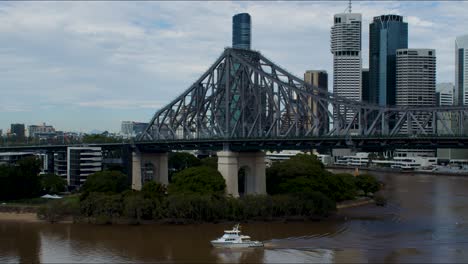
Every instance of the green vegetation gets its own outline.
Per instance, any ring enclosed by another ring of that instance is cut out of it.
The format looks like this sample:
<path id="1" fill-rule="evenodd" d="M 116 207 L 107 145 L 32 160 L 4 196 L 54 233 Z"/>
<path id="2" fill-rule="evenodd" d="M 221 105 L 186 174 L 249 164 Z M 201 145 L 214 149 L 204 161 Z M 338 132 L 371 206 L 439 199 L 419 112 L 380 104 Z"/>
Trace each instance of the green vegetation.
<path id="1" fill-rule="evenodd" d="M 200 161 L 184 154 L 174 156 L 172 165 L 176 172 L 171 183 L 167 187 L 155 182 L 146 182 L 140 191 L 130 190 L 125 175 L 117 171 L 105 171 L 96 173 L 90 176 L 82 188 L 83 192 L 77 202 L 58 201 L 41 207 L 38 217 L 54 222 L 69 214 L 77 221 L 86 221 L 99 224 L 108 224 L 118 222 L 138 224 L 146 220 L 175 222 L 179 223 L 209 221 L 208 222 L 285 219 L 310 219 L 326 217 L 336 209 L 336 202 L 355 198 L 360 191 L 368 195 L 380 189 L 378 183 L 374 177 L 365 174 L 357 177 L 347 174 L 333 174 L 327 171 L 314 155 L 299 154 L 287 161 L 275 163 L 267 170 L 267 190 L 270 195 L 247 195 L 240 198 L 236 198 L 224 195 L 226 184 L 220 173 L 212 165 L 214 159 Z"/>
<path id="2" fill-rule="evenodd" d="M 86 143 L 90 144 L 95 143 L 121 143 L 123 140 L 120 138 L 109 136 L 108 133 L 105 132 L 101 134 L 92 134 L 83 136 L 82 141 L 82 143 Z"/>
<path id="3" fill-rule="evenodd" d="M 203 166 L 205 166 L 210 167 L 214 169 L 217 169 L 218 167 L 218 158 L 216 157 L 207 157 L 201 160 L 202 167 Z"/>
<path id="4" fill-rule="evenodd" d="M 85 198 L 88 194 L 93 192 L 112 193 L 119 193 L 129 189 L 129 186 L 126 175 L 119 171 L 101 171 L 93 174 L 88 177 L 84 185 L 81 187 L 82 195 Z"/>
<path id="5" fill-rule="evenodd" d="M 194 167 L 183 170 L 174 175 L 173 180 L 169 186 L 168 190 L 170 194 L 183 193 L 190 193 L 215 195 L 222 195 L 226 187 L 224 179 L 220 173 L 216 170 L 209 167 L 201 166 L 199 167 Z"/>
<path id="6" fill-rule="evenodd" d="M 41 186 L 40 178 L 38 175 L 40 171 L 40 161 L 34 157 L 27 157 L 17 162 L 17 166 L 11 165 L 0 165 L 0 200 L 16 200 L 36 197 L 40 194 Z"/>
<path id="7" fill-rule="evenodd" d="M 53 174 L 43 174 L 45 175 L 41 175 L 41 190 L 46 193 L 52 194 L 56 194 L 60 192 L 62 192 L 66 190 L 67 182 L 61 177 L 57 175 Z"/>
<path id="8" fill-rule="evenodd" d="M 320 193 L 336 202 L 353 199 L 357 196 L 358 190 L 368 186 L 358 185 L 356 177 L 350 174 L 343 173 L 337 174 L 333 174 L 327 171 L 315 155 L 299 154 L 290 159 L 282 162 L 277 162 L 267 169 L 267 190 L 269 194 L 301 194 Z M 365 176 L 366 181 L 376 180 L 371 176 Z M 367 189 L 363 192 L 374 192 L 374 189 Z"/>
<path id="9" fill-rule="evenodd" d="M 378 182 L 374 176 L 367 174 L 363 174 L 356 177 L 356 187 L 359 189 L 363 191 L 366 196 L 370 193 L 374 193 L 378 191 L 380 187 Z"/>
<path id="10" fill-rule="evenodd" d="M 367 174 L 360 175 L 356 177 L 346 173 L 334 174 L 327 171 L 319 160 L 313 155 L 303 154 L 299 154 L 286 161 L 274 163 L 271 167 L 267 169 L 267 191 L 271 194 L 306 194 L 316 192 L 321 193 L 336 202 L 354 199 L 361 190 L 366 196 L 379 190 L 379 185 L 374 176 Z"/>
<path id="11" fill-rule="evenodd" d="M 185 152 L 173 152 L 169 154 L 168 162 L 168 166 L 171 171 L 178 172 L 184 169 L 201 165 L 201 163 L 200 159 L 189 153 Z"/>
<path id="12" fill-rule="evenodd" d="M 48 221 L 54 223 L 63 220 L 68 216 L 72 216 L 78 219 L 80 214 L 79 209 L 80 206 L 78 196 L 74 195 L 75 196 L 69 196 L 65 198 L 58 200 L 50 200 L 45 204 L 40 206 L 37 211 L 37 216 L 39 219 Z"/>

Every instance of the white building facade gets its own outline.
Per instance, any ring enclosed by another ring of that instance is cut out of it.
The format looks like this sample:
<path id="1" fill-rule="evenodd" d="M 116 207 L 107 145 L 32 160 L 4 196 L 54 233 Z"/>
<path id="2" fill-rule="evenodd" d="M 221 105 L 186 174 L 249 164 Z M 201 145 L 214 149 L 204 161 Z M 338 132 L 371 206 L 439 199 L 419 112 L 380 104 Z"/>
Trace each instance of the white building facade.
<path id="1" fill-rule="evenodd" d="M 94 173 L 102 170 L 102 151 L 101 147 L 68 147 L 66 155 L 66 170 L 67 182 L 69 186 L 79 187 L 85 182 L 88 176 Z"/>
<path id="2" fill-rule="evenodd" d="M 361 69 L 362 65 L 361 50 L 361 27 L 362 15 L 355 13 L 342 13 L 334 15 L 334 24 L 331 29 L 331 52 L 333 55 L 333 94 L 357 101 L 361 101 L 362 95 L 362 82 Z M 354 113 L 348 112 L 346 118 L 351 119 Z M 336 115 L 339 110 L 343 114 L 344 109 L 334 109 Z"/>
<path id="3" fill-rule="evenodd" d="M 455 86 L 451 83 L 439 83 L 436 85 L 437 101 L 437 105 L 440 106 L 453 106 L 454 104 L 454 100 Z"/>

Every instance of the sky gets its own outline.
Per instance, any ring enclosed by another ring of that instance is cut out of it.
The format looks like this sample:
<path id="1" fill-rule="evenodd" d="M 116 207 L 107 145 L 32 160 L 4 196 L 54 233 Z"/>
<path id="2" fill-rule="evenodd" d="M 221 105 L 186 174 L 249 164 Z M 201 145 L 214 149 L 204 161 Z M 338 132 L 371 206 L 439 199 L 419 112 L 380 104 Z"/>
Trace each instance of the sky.
<path id="1" fill-rule="evenodd" d="M 189 87 L 216 60 L 226 47 L 231 46 L 232 15 L 242 12 L 249 12 L 252 18 L 252 48 L 300 78 L 306 70 L 323 69 L 328 71 L 330 84 L 332 79 L 332 55 L 330 51 L 330 31 L 334 14 L 344 12 L 348 1 L 260 1 L 244 2 L 217 1 L 199 2 L 192 1 L 132 2 L 87 2 L 65 1 L 50 2 L 34 1 L 19 2 L 1 1 L 0 7 L 0 129 L 6 132 L 11 123 L 40 124 L 44 122 L 54 125 L 57 130 L 87 132 L 95 129 L 103 131 L 120 132 L 121 121 L 130 120 L 148 122 L 154 113 Z M 452 1 L 354 1 L 352 11 L 363 15 L 362 40 L 363 67 L 368 67 L 368 34 L 369 24 L 374 16 L 385 14 L 401 14 L 409 25 L 409 48 L 436 48 L 437 64 L 437 82 L 454 82 L 454 43 L 456 36 L 467 34 L 468 2 Z"/>

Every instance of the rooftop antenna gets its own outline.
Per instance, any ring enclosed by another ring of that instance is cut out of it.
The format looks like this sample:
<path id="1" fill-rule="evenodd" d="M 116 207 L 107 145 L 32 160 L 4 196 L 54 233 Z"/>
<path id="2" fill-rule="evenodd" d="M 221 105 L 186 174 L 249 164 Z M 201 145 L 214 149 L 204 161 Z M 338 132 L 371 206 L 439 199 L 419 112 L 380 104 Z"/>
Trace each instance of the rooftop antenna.
<path id="1" fill-rule="evenodd" d="M 352 13 L 352 0 L 349 0 L 348 9 L 349 13 Z"/>

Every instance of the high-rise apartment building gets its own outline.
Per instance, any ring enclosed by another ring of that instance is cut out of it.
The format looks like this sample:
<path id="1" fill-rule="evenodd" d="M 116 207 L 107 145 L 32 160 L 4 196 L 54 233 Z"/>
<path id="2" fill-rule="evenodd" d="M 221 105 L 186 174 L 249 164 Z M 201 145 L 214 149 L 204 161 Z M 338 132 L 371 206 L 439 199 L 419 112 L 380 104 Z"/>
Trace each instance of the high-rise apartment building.
<path id="1" fill-rule="evenodd" d="M 144 132 L 144 131 L 149 124 L 149 123 L 138 122 L 132 121 L 122 121 L 121 124 L 121 134 L 126 135 L 124 136 L 132 137 L 137 136 Z"/>
<path id="2" fill-rule="evenodd" d="M 41 124 L 43 125 L 31 125 L 28 127 L 29 137 L 40 137 L 44 136 L 51 135 L 55 136 L 56 135 L 54 127 L 50 125 L 46 125 L 46 123 Z"/>
<path id="3" fill-rule="evenodd" d="M 72 186 L 77 187 L 81 186 L 86 180 L 88 176 L 94 173 L 102 170 L 102 151 L 101 147 L 67 147 L 67 179 L 68 185 Z"/>
<path id="4" fill-rule="evenodd" d="M 304 82 L 305 82 L 313 86 L 313 87 L 317 87 L 327 91 L 328 89 L 328 75 L 327 71 L 323 70 L 307 70 L 304 74 Z"/>
<path id="5" fill-rule="evenodd" d="M 328 73 L 324 70 L 309 70 L 304 73 L 304 82 L 305 82 L 315 88 L 316 87 L 328 91 Z M 314 116 L 318 118 L 322 126 L 317 132 L 321 135 L 329 131 L 329 121 L 328 114 L 310 98 L 309 101 L 309 106 L 311 109 Z"/>
<path id="6" fill-rule="evenodd" d="M 436 86 L 436 57 L 435 50 L 431 49 L 397 49 L 396 76 L 396 106 L 435 106 L 436 104 L 435 98 Z M 418 127 L 415 123 L 414 127 L 410 127 L 413 131 L 417 131 Z M 423 118 L 425 117 L 417 115 L 416 118 Z M 432 131 L 427 131 L 428 133 L 432 133 Z"/>
<path id="7" fill-rule="evenodd" d="M 15 135 L 18 138 L 24 138 L 25 136 L 25 125 L 23 124 L 11 124 L 11 126 L 10 133 Z"/>
<path id="8" fill-rule="evenodd" d="M 232 37 L 232 46 L 233 48 L 250 50 L 251 46 L 251 16 L 247 13 L 241 13 L 233 16 L 232 21 L 233 34 Z"/>
<path id="9" fill-rule="evenodd" d="M 396 53 L 397 49 L 403 49 L 408 48 L 408 24 L 403 21 L 403 17 L 398 15 L 382 15 L 374 17 L 372 22 L 369 27 L 369 102 L 384 106 L 395 105 L 396 99 Z"/>
<path id="10" fill-rule="evenodd" d="M 361 91 L 361 33 L 361 24 L 362 18 L 361 14 L 353 13 L 342 13 L 334 15 L 334 24 L 331 29 L 331 51 L 333 55 L 333 94 L 357 101 L 361 101 L 362 96 Z M 334 109 L 336 115 L 339 110 L 343 115 L 344 109 Z M 347 119 L 351 119 L 354 113 L 348 112 Z"/>
<path id="11" fill-rule="evenodd" d="M 468 35 L 464 35 L 456 38 L 455 45 L 455 89 L 456 105 L 468 105 Z"/>
<path id="12" fill-rule="evenodd" d="M 396 75 L 397 88 L 396 105 L 401 106 L 435 106 L 436 70 L 436 59 L 435 50 L 431 49 L 399 49 L 397 52 L 397 64 L 396 68 L 397 76 Z"/>

